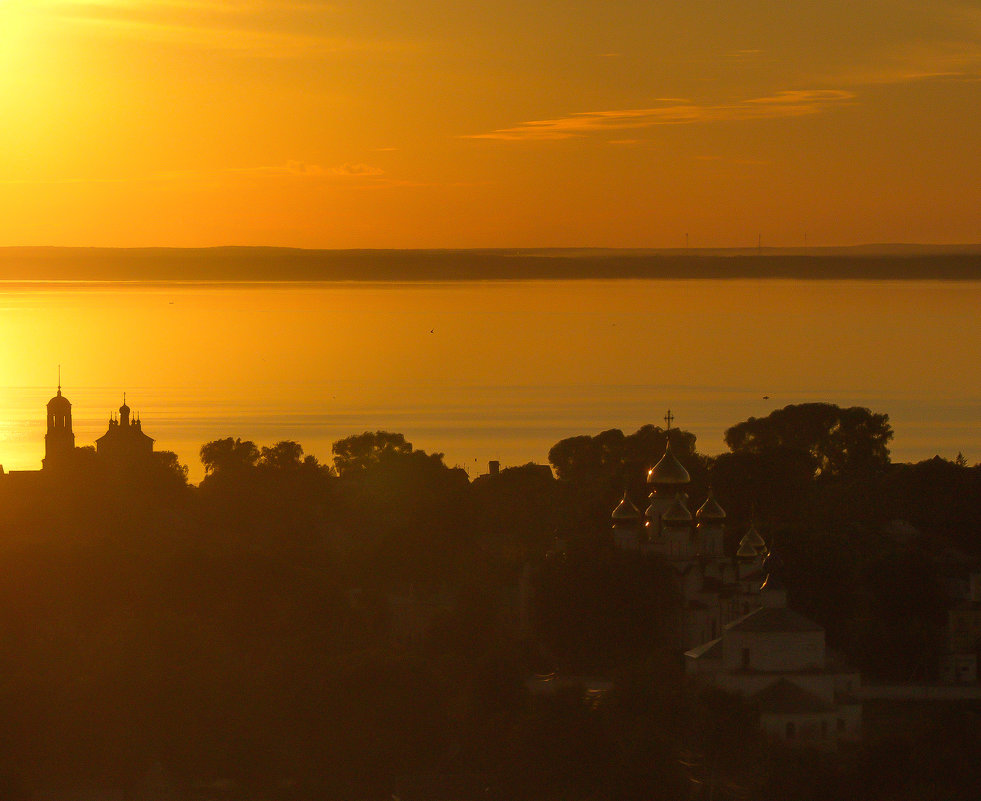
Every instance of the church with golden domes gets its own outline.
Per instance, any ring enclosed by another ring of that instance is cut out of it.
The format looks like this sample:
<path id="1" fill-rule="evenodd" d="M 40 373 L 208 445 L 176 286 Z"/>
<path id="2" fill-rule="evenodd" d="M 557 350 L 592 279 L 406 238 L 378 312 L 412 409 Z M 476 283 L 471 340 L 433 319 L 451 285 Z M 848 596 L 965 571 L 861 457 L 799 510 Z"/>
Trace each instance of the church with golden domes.
<path id="1" fill-rule="evenodd" d="M 649 505 L 642 514 L 626 494 L 611 515 L 615 548 L 620 550 L 659 555 L 667 561 L 676 574 L 684 605 L 681 637 L 683 647 L 688 648 L 719 636 L 723 626 L 760 606 L 759 589 L 763 580 L 762 563 L 767 551 L 766 543 L 752 525 L 744 535 L 734 558 L 726 555 L 724 545 L 726 513 L 711 493 L 694 515 L 690 513 L 687 489 L 691 480 L 688 472 L 674 454 L 669 439 L 663 456 L 648 473 Z"/>
<path id="2" fill-rule="evenodd" d="M 667 561 L 676 576 L 683 603 L 681 627 L 686 673 L 752 700 L 760 714 L 761 725 L 769 734 L 784 740 L 834 748 L 840 740 L 860 737 L 862 708 L 857 698 L 861 676 L 827 651 L 823 627 L 788 608 L 780 561 L 769 549 L 753 524 L 746 530 L 733 557 L 726 556 L 724 545 L 726 513 L 711 493 L 693 516 L 689 509 L 689 473 L 673 453 L 669 437 L 664 455 L 648 473 L 649 505 L 643 514 L 625 495 L 612 514 L 614 543 L 619 550 L 656 554 Z"/>

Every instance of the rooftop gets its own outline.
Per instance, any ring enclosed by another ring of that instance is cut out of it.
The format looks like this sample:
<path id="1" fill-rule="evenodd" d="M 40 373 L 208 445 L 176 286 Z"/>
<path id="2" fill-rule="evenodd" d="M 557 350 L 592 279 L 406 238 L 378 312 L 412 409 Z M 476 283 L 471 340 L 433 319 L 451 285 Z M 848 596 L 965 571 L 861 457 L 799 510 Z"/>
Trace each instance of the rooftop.
<path id="1" fill-rule="evenodd" d="M 717 638 L 685 652 L 685 657 L 693 659 L 706 659 L 721 660 L 722 656 L 722 638 Z"/>

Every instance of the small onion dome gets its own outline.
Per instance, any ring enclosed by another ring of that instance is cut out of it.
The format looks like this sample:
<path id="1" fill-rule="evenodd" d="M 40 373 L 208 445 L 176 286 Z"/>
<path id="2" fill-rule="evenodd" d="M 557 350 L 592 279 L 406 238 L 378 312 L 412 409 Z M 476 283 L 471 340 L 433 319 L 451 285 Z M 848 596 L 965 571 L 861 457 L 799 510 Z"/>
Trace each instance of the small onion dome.
<path id="1" fill-rule="evenodd" d="M 56 396 L 52 397 L 47 404 L 48 411 L 65 410 L 70 409 L 71 405 L 67 398 L 62 395 L 60 387 L 59 386 Z"/>
<path id="2" fill-rule="evenodd" d="M 748 544 L 744 538 L 740 543 L 739 547 L 736 553 L 736 557 L 749 559 L 758 557 L 758 555 L 756 548 Z"/>
<path id="3" fill-rule="evenodd" d="M 763 554 L 766 550 L 766 544 L 764 540 L 753 525 L 751 524 L 749 528 L 741 540 L 740 545 L 745 544 L 755 550 L 757 554 Z"/>
<path id="4" fill-rule="evenodd" d="M 688 472 L 673 454 L 670 441 L 668 440 L 664 454 L 657 464 L 648 472 L 647 483 L 657 485 L 685 485 L 691 482 L 690 476 Z"/>
<path id="5" fill-rule="evenodd" d="M 629 500 L 627 492 L 625 491 L 622 499 L 611 515 L 612 520 L 617 521 L 635 521 L 639 519 L 641 514 L 639 509 Z"/>
<path id="6" fill-rule="evenodd" d="M 693 518 L 680 496 L 675 498 L 674 502 L 664 513 L 661 518 L 662 522 L 668 525 L 679 526 L 690 524 Z"/>
<path id="7" fill-rule="evenodd" d="M 711 523 L 724 521 L 726 517 L 725 512 L 715 498 L 710 489 L 706 500 L 696 513 L 696 517 L 699 522 Z"/>

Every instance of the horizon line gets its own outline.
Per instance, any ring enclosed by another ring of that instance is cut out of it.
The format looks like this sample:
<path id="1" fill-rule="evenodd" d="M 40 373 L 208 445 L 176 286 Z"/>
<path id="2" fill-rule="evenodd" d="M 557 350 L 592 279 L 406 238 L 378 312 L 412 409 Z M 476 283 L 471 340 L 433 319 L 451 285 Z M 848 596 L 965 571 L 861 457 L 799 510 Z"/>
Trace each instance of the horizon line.
<path id="1" fill-rule="evenodd" d="M 487 253 L 520 255 L 526 253 L 553 252 L 667 253 L 683 255 L 687 253 L 726 252 L 774 253 L 778 251 L 818 252 L 823 251 L 850 251 L 866 249 L 967 250 L 977 249 L 981 254 L 981 241 L 975 242 L 869 242 L 853 244 L 813 245 L 769 245 L 667 246 L 546 245 L 524 246 L 445 246 L 423 247 L 336 247 L 257 244 L 169 245 L 46 245 L 32 244 L 0 245 L 0 252 L 18 250 L 81 251 L 196 251 L 219 250 L 275 250 L 317 253 Z"/>

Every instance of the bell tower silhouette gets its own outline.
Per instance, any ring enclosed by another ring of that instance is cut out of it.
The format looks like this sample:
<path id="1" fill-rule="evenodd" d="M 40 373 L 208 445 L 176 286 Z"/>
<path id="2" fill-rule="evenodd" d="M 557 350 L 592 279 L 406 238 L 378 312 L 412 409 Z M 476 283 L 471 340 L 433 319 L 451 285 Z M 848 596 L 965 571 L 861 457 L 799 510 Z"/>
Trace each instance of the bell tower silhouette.
<path id="1" fill-rule="evenodd" d="M 74 451 L 75 438 L 72 428 L 71 403 L 62 394 L 61 389 L 60 370 L 59 366 L 59 379 L 57 393 L 47 404 L 47 431 L 45 437 L 45 457 L 42 462 L 42 468 L 47 469 L 58 469 L 64 466 L 69 462 Z"/>

